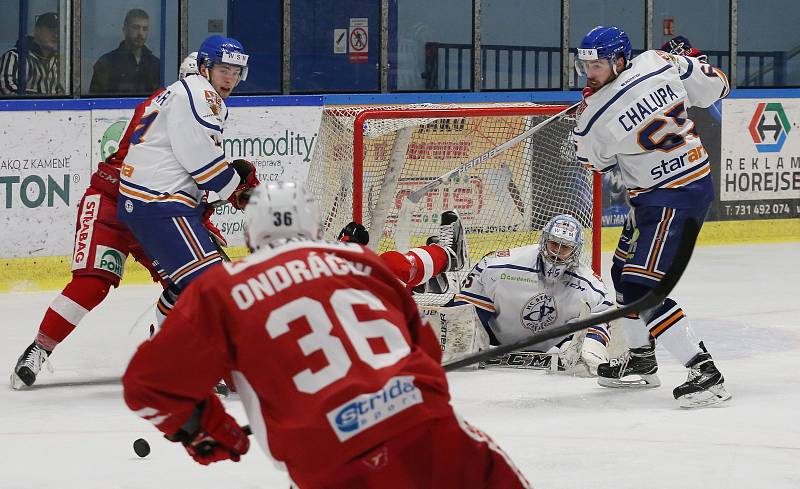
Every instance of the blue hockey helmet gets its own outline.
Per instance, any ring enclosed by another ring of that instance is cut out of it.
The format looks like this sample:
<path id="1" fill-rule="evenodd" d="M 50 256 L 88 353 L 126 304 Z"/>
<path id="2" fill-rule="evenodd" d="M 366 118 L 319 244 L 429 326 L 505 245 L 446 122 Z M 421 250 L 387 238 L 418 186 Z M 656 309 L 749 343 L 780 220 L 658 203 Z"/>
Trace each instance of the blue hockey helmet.
<path id="1" fill-rule="evenodd" d="M 587 71 L 586 67 L 589 62 L 597 60 L 607 60 L 611 67 L 615 75 L 618 74 L 616 70 L 616 61 L 618 57 L 623 56 L 628 67 L 632 56 L 632 45 L 627 35 L 622 29 L 612 26 L 597 26 L 587 33 L 583 39 L 577 51 L 577 57 L 575 61 L 575 69 L 579 75 L 585 76 Z"/>
<path id="2" fill-rule="evenodd" d="M 215 63 L 222 63 L 241 67 L 241 74 L 240 79 L 244 81 L 247 77 L 248 67 L 247 68 L 248 57 L 241 43 L 235 39 L 226 37 L 219 35 L 212 35 L 205 39 L 201 45 L 197 53 L 198 66 L 203 64 L 209 71 Z"/>

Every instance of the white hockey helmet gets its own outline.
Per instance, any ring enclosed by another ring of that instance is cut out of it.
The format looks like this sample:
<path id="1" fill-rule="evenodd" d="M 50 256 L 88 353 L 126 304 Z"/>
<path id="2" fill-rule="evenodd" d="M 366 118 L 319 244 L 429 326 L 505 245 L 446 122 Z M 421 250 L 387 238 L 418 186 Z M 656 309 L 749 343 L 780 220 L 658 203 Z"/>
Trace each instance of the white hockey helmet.
<path id="1" fill-rule="evenodd" d="M 573 216 L 565 214 L 552 217 L 542 230 L 539 253 L 542 270 L 545 278 L 552 280 L 560 278 L 564 272 L 577 266 L 584 245 L 582 226 Z"/>
<path id="2" fill-rule="evenodd" d="M 187 76 L 193 74 L 198 74 L 197 52 L 190 52 L 186 57 L 181 64 L 179 70 L 179 80 L 183 79 Z"/>
<path id="3" fill-rule="evenodd" d="M 314 198 L 305 191 L 304 187 L 293 182 L 279 182 L 277 183 L 263 183 L 258 185 L 251 194 L 245 210 L 245 238 L 248 245 L 251 249 L 258 249 L 265 244 L 276 239 L 286 239 L 299 237 L 313 239 L 320 239 L 322 235 L 322 229 L 320 221 L 318 207 Z"/>

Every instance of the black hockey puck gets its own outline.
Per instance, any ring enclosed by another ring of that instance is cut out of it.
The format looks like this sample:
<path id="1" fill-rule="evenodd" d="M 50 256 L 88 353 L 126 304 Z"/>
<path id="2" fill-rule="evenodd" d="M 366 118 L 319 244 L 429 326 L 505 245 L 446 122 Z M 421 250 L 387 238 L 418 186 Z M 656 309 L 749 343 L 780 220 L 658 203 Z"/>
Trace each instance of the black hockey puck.
<path id="1" fill-rule="evenodd" d="M 133 444 L 133 448 L 136 454 L 140 457 L 146 457 L 151 451 L 149 443 L 143 438 L 138 438 L 140 439 L 135 440 Z"/>

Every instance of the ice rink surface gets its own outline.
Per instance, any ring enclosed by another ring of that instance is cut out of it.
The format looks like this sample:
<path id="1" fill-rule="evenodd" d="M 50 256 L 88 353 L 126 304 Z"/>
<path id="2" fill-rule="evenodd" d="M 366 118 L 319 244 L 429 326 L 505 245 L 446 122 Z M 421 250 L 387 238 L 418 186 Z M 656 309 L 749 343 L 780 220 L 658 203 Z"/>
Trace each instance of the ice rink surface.
<path id="1" fill-rule="evenodd" d="M 721 407 L 697 410 L 680 410 L 670 391 L 685 379 L 685 369 L 659 348 L 661 388 L 641 391 L 610 390 L 597 386 L 594 380 L 547 374 L 539 371 L 489 370 L 449 374 L 454 406 L 463 416 L 495 438 L 537 489 L 745 488 L 796 489 L 800 486 L 800 301 L 800 243 L 700 247 L 673 296 L 683 306 L 699 335 L 705 340 L 726 380 L 733 399 Z M 206 468 L 195 464 L 180 446 L 164 440 L 154 428 L 128 411 L 122 400 L 119 379 L 135 347 L 148 334 L 142 326 L 131 332 L 131 326 L 158 294 L 156 286 L 123 286 L 87 318 L 53 355 L 54 374 L 44 370 L 32 390 L 13 392 L 5 381 L 19 355 L 32 340 L 42 315 L 57 292 L 0 294 L 0 309 L 4 341 L 0 345 L 0 366 L 6 370 L 0 388 L 0 489 L 152 489 L 287 488 L 289 480 L 272 465 L 255 443 L 241 463 L 218 463 Z M 132 442 L 142 436 L 152 445 L 152 453 L 142 460 L 133 453 Z M 225 401 L 228 409 L 244 423 L 243 409 L 237 400 Z M 607 269 L 611 258 L 605 255 L 603 264 Z"/>

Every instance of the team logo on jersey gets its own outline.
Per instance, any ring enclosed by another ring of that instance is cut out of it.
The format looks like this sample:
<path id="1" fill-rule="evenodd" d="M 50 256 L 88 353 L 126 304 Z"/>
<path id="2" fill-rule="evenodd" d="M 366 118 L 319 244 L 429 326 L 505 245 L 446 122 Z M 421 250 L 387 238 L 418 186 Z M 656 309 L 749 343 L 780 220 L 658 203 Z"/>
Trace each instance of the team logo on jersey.
<path id="1" fill-rule="evenodd" d="M 222 105 L 222 99 L 216 91 L 210 90 L 205 90 L 205 99 L 210 109 L 215 116 L 218 116 Z"/>
<path id="2" fill-rule="evenodd" d="M 128 198 L 125 202 L 124 207 L 127 213 L 132 213 L 134 209 L 132 201 L 129 199 Z"/>
<path id="3" fill-rule="evenodd" d="M 791 127 L 784 109 L 781 103 L 777 102 L 767 103 L 762 102 L 758 104 L 748 127 L 751 136 L 759 153 L 780 152 L 786 140 Z"/>
<path id="4" fill-rule="evenodd" d="M 330 411 L 326 415 L 338 439 L 342 442 L 397 414 L 414 405 L 419 404 L 423 401 L 421 391 L 414 385 L 414 376 L 398 376 L 390 379 L 381 390 L 371 393 L 366 393 L 358 396 Z"/>
<path id="5" fill-rule="evenodd" d="M 115 249 L 98 244 L 95 259 L 94 268 L 98 270 L 103 270 L 111 273 L 121 278 L 124 273 L 124 266 L 126 255 Z"/>
<path id="6" fill-rule="evenodd" d="M 523 308 L 521 314 L 521 322 L 523 326 L 533 332 L 537 332 L 541 331 L 556 321 L 558 316 L 557 310 L 554 298 L 544 293 L 540 293 L 533 297 L 528 302 Z"/>

